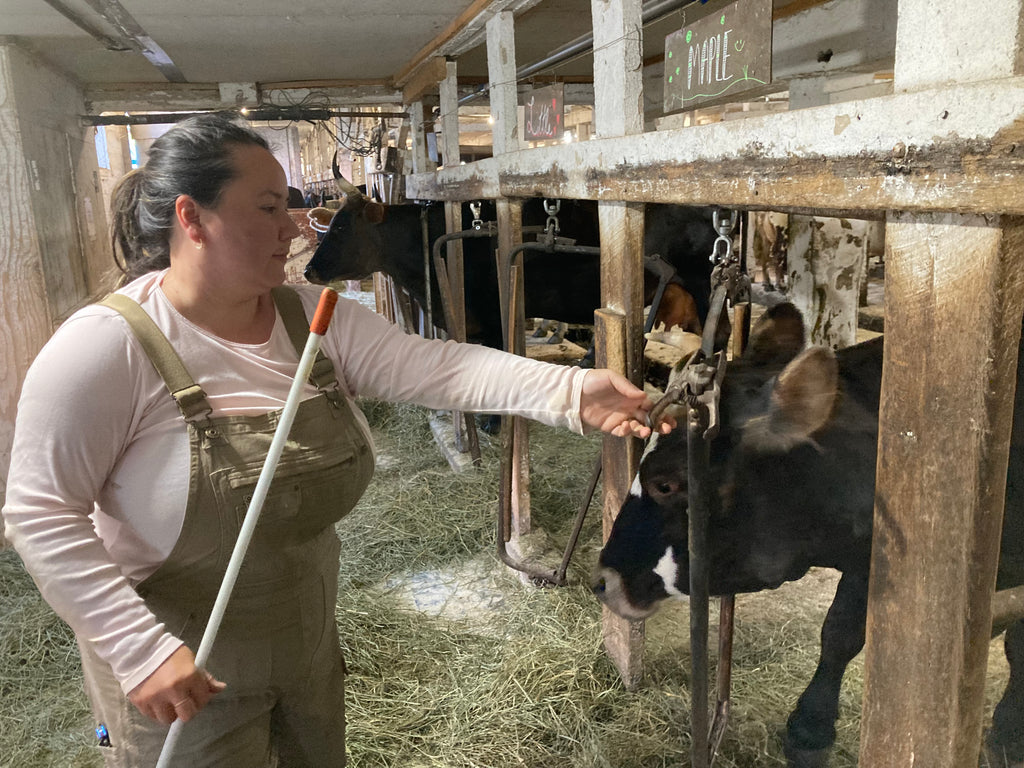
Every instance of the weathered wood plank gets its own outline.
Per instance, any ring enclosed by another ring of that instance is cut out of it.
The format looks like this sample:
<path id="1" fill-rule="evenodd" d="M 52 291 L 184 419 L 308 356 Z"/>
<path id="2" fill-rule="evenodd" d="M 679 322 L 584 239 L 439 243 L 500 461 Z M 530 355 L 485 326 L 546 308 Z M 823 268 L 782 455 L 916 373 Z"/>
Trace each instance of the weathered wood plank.
<path id="1" fill-rule="evenodd" d="M 43 256 L 31 200 L 32 176 L 24 152 L 15 96 L 15 82 L 9 57 L 10 49 L 0 46 L 0 133 L 6 138 L 0 144 L 0 175 L 5 193 L 0 195 L 0 323 L 0 499 L 4 496 L 10 463 L 18 396 L 30 363 L 52 333 L 54 320 L 44 279 Z M 0 550 L 6 545 L 0 528 Z"/>
<path id="2" fill-rule="evenodd" d="M 873 766 L 955 768 L 977 764 L 983 703 L 983 684 L 1012 416 L 1017 347 L 1024 307 L 1024 222 L 1018 219 L 994 223 L 983 217 L 895 215 L 887 228 L 885 344 L 872 562 L 865 669 L 865 693 L 860 764 Z"/>
<path id="3" fill-rule="evenodd" d="M 602 455 L 603 492 L 603 538 L 607 539 L 639 464 L 640 440 L 605 436 Z M 635 688 L 643 677 L 644 622 L 623 619 L 602 607 L 602 633 L 606 650 L 619 671 L 626 688 Z M 627 318 L 620 312 L 608 309 L 598 309 L 595 314 L 596 365 L 622 371 L 626 368 Z"/>
<path id="4" fill-rule="evenodd" d="M 518 148 L 515 73 L 516 66 L 514 21 L 512 12 L 503 11 L 495 15 L 486 22 L 488 73 L 490 85 L 491 112 L 495 122 L 492 127 L 494 154 L 500 155 Z M 512 259 L 512 251 L 522 242 L 521 205 L 505 200 L 498 200 L 497 217 L 499 233 L 496 259 L 503 328 L 506 336 L 506 350 L 525 356 L 525 303 L 522 256 Z M 529 428 L 522 416 L 506 420 L 513 430 L 513 446 L 511 460 L 511 510 L 510 529 L 513 539 L 509 545 L 518 548 L 518 538 L 532 531 L 529 466 Z M 518 279 L 513 282 L 510 278 L 514 265 L 518 270 Z"/>
<path id="5" fill-rule="evenodd" d="M 715 205 L 874 219 L 886 210 L 936 212 L 1024 214 L 1024 77 L 1009 77 L 979 83 L 954 85 L 720 123 L 520 151 L 431 175 L 411 176 L 407 181 L 407 194 L 414 199 L 545 196 L 549 197 Z"/>
<path id="6" fill-rule="evenodd" d="M 498 156 L 519 149 L 520 145 L 517 128 L 517 91 L 515 74 L 516 58 L 514 21 L 512 13 L 506 11 L 497 14 L 487 22 L 487 54 L 490 89 L 490 113 L 493 120 L 492 131 L 493 155 Z"/>
<path id="7" fill-rule="evenodd" d="M 597 364 L 623 373 L 636 384 L 641 384 L 643 355 L 642 318 L 643 243 L 644 233 L 643 205 L 610 200 L 598 203 L 601 246 L 601 309 L 596 312 L 595 347 Z M 594 31 L 595 128 L 604 137 L 639 134 L 643 128 L 643 87 L 641 73 L 642 31 L 640 0 L 590 0 Z M 639 464 L 639 440 L 605 437 L 602 453 L 603 489 L 603 536 L 606 540 Z M 631 622 L 613 615 L 605 608 L 602 612 L 602 630 L 606 648 L 628 688 L 638 684 L 643 674 L 644 622 Z"/>
<path id="8" fill-rule="evenodd" d="M 873 768 L 959 768 L 978 765 L 992 599 L 998 559 L 1024 297 L 1024 218 L 922 213 L 917 209 L 887 214 L 885 330 L 872 555 L 868 607 L 860 762 Z M 972 98 L 993 83 L 1004 84 L 1019 68 L 1024 0 L 1007 0 L 991 18 L 952 0 L 900 0 L 894 84 L 898 91 L 957 80 L 970 83 Z M 982 138 L 981 131 L 993 129 L 983 105 L 977 103 L 973 117 L 981 127 L 972 140 L 967 133 L 956 135 L 966 150 L 935 165 L 961 169 L 964 176 L 979 180 L 991 171 L 979 156 L 1001 151 L 1019 160 L 1018 141 L 1024 123 L 1018 113 L 1011 124 Z M 976 56 L 963 56 L 963 40 L 985 39 Z M 907 141 L 901 162 L 913 166 L 916 155 Z M 927 114 L 949 108 L 940 96 Z M 976 202 L 985 196 L 975 188 L 964 195 Z M 1001 211 L 999 196 L 982 209 Z"/>

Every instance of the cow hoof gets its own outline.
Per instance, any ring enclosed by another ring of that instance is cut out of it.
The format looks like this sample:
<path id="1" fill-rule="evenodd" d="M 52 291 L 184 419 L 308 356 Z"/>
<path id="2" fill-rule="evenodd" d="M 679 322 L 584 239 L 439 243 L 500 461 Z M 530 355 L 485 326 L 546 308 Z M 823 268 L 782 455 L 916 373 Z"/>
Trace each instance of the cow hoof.
<path id="1" fill-rule="evenodd" d="M 554 333 L 547 339 L 546 344 L 552 344 L 556 345 L 562 343 L 564 339 L 560 334 Z"/>
<path id="2" fill-rule="evenodd" d="M 478 416 L 478 423 L 480 430 L 487 434 L 492 436 L 500 434 L 501 430 L 501 417 L 497 415 Z"/>
<path id="3" fill-rule="evenodd" d="M 806 749 L 795 747 L 784 736 L 784 753 L 787 759 L 787 768 L 827 768 L 831 747 L 827 747 L 819 749 Z"/>

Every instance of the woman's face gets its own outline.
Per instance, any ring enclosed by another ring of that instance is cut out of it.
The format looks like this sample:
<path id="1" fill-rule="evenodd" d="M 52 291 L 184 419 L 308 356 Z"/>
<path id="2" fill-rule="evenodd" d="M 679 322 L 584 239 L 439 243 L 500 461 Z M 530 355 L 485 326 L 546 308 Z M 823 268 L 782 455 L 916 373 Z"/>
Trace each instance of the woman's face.
<path id="1" fill-rule="evenodd" d="M 256 145 L 235 146 L 231 151 L 239 175 L 224 187 L 215 208 L 200 210 L 203 229 L 203 269 L 217 278 L 230 280 L 240 288 L 250 283 L 261 293 L 284 282 L 286 265 L 292 239 L 299 234 L 299 230 L 287 211 L 288 190 L 285 172 L 270 152 Z"/>

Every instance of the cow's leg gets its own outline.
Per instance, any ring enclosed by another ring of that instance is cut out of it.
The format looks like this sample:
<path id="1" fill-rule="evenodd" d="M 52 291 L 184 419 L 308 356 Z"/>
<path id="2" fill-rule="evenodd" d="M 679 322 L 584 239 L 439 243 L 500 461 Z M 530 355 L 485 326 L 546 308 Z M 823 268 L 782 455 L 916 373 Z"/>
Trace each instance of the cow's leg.
<path id="1" fill-rule="evenodd" d="M 559 321 L 552 321 L 552 334 L 547 340 L 547 344 L 561 344 L 564 340 L 568 328 L 567 323 Z"/>
<path id="2" fill-rule="evenodd" d="M 800 698 L 795 709 L 788 719 L 785 740 L 785 752 L 790 768 L 824 768 L 836 736 L 834 721 L 838 718 L 838 702 L 842 678 L 849 663 L 864 647 L 868 584 L 866 573 L 845 573 L 840 580 L 835 597 L 823 624 L 821 635 L 821 653 L 818 666 L 810 683 Z"/>
<path id="3" fill-rule="evenodd" d="M 1004 695 L 994 710 L 992 731 L 988 734 L 985 747 L 988 764 L 992 768 L 1017 768 L 1024 765 L 1024 620 L 1019 620 L 1007 630 L 1005 638 L 1005 651 L 1010 670 L 1009 680 Z"/>

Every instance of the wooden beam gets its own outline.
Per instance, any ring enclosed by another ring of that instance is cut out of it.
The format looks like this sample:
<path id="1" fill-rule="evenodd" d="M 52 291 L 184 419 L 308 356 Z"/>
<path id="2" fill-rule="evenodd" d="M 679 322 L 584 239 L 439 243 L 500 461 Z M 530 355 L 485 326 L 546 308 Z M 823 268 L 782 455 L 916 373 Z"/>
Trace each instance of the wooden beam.
<path id="1" fill-rule="evenodd" d="M 722 206 L 877 219 L 886 210 L 1024 214 L 1024 77 L 1009 77 L 977 83 L 954 85 L 720 123 L 520 151 L 493 160 L 444 171 L 436 176 L 410 176 L 407 191 L 413 199 L 442 199 L 464 187 L 474 195 L 526 197 L 538 196 Z"/>
<path id="2" fill-rule="evenodd" d="M 401 87 L 410 80 L 417 69 L 428 59 L 435 56 L 456 56 L 479 44 L 482 31 L 487 21 L 497 13 L 508 10 L 515 11 L 524 10 L 539 2 L 539 0 L 474 0 L 469 6 L 439 34 L 411 58 L 393 77 L 393 81 L 397 87 Z"/>
<path id="3" fill-rule="evenodd" d="M 426 61 L 421 67 L 416 70 L 408 81 L 403 87 L 403 103 L 407 104 L 420 100 L 427 91 L 436 91 L 439 83 L 447 76 L 446 62 L 443 57 L 435 57 Z"/>
<path id="4" fill-rule="evenodd" d="M 96 113 L 107 111 L 170 109 L 211 109 L 224 107 L 218 83 L 138 83 L 116 84 L 91 84 L 84 89 L 84 96 L 87 110 Z M 282 91 L 317 92 L 327 97 L 329 104 L 350 107 L 361 104 L 396 104 L 402 101 L 401 93 L 384 80 L 306 80 L 297 81 L 257 83 L 262 104 L 283 103 L 276 92 Z M 289 94 L 288 104 L 300 100 L 301 94 Z"/>
<path id="5" fill-rule="evenodd" d="M 449 42 L 471 22 L 492 5 L 493 0 L 475 0 L 443 30 L 409 60 L 394 76 L 393 81 L 397 87 L 403 87 L 413 76 L 418 69 L 429 59 L 435 56 L 444 45 Z"/>

